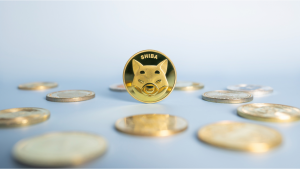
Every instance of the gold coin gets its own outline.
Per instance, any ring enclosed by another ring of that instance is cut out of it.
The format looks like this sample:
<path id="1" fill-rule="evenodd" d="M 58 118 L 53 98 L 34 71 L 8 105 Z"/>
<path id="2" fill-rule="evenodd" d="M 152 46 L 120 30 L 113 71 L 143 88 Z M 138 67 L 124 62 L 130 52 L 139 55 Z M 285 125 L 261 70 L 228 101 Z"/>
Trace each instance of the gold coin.
<path id="1" fill-rule="evenodd" d="M 282 140 L 281 134 L 275 130 L 271 128 L 259 125 L 247 123 L 224 121 L 225 122 L 220 122 L 212 124 L 205 126 L 198 131 L 198 138 L 202 141 L 211 145 L 223 148 L 243 151 L 256 152 L 265 152 L 281 144 Z"/>
<path id="2" fill-rule="evenodd" d="M 13 148 L 13 155 L 15 159 L 22 163 L 32 166 L 43 167 L 60 167 L 76 165 L 82 164 L 86 162 L 90 161 L 98 157 L 104 153 L 107 148 L 107 144 L 104 138 L 97 135 L 87 133 L 79 132 L 56 132 L 42 135 L 19 141 Z"/>
<path id="3" fill-rule="evenodd" d="M 174 116 L 167 114 L 142 114 L 144 115 L 139 115 L 131 116 L 124 118 L 118 120 L 115 125 L 116 129 L 120 131 L 128 134 L 144 136 L 168 136 L 177 133 L 181 132 L 187 129 L 188 124 L 187 121 L 182 118 Z"/>
<path id="4" fill-rule="evenodd" d="M 212 91 L 206 92 L 202 95 L 202 99 L 207 101 L 219 103 L 231 103 L 229 104 L 240 103 L 249 102 L 253 100 L 253 96 L 250 93 L 246 92 L 231 91 L 219 90 L 215 90 L 217 91 Z"/>
<path id="5" fill-rule="evenodd" d="M 288 122 L 293 121 L 300 120 L 300 109 L 293 107 L 285 105 L 266 103 L 254 103 L 252 104 L 248 104 L 238 107 L 237 112 L 238 110 L 238 115 L 239 115 L 245 118 L 262 121 L 271 122 Z"/>
<path id="6" fill-rule="evenodd" d="M 46 120 L 50 117 L 50 111 L 46 109 L 40 108 L 30 107 L 27 107 L 23 108 L 16 108 L 1 110 L 0 113 L 0 127 L 18 127 L 30 125 L 42 122 Z"/>
<path id="7" fill-rule="evenodd" d="M 56 102 L 76 102 L 80 101 L 89 100 L 95 97 L 95 93 L 91 91 L 83 90 L 66 90 L 64 91 L 60 91 L 51 93 L 46 96 L 46 100 Z"/>
<path id="8" fill-rule="evenodd" d="M 183 81 L 179 81 L 176 83 L 175 90 L 186 90 L 184 91 L 193 90 L 198 90 L 204 88 L 204 85 L 200 83 L 192 82 Z"/>
<path id="9" fill-rule="evenodd" d="M 57 87 L 58 85 L 57 83 L 53 82 L 34 82 L 30 83 L 27 83 L 19 85 L 18 88 L 24 90 L 43 90 Z"/>
<path id="10" fill-rule="evenodd" d="M 128 61 L 125 66 L 123 73 L 123 81 L 127 91 L 128 91 L 131 96 L 140 101 L 146 103 L 153 103 L 158 102 L 164 99 L 173 91 L 176 81 L 176 71 L 174 65 L 170 59 L 165 55 L 159 51 L 151 50 L 145 50 L 137 53 L 132 56 Z"/>

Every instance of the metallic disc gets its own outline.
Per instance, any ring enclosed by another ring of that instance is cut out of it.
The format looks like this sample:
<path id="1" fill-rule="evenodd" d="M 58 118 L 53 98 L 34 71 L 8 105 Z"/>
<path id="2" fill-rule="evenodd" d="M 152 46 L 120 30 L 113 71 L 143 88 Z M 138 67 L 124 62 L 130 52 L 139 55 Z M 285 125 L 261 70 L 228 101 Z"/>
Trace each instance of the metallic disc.
<path id="1" fill-rule="evenodd" d="M 175 90 L 186 90 L 184 91 L 193 90 L 198 90 L 204 88 L 204 85 L 200 83 L 192 82 L 183 81 L 179 81 L 176 83 Z"/>
<path id="2" fill-rule="evenodd" d="M 123 73 L 123 81 L 127 91 L 128 91 L 131 96 L 140 101 L 146 103 L 153 103 L 158 102 L 166 98 L 173 90 L 175 86 L 176 82 L 176 72 L 175 67 L 171 60 L 167 56 L 162 53 L 158 51 L 152 50 L 145 50 L 137 53 L 132 56 L 128 61 L 125 66 Z"/>
<path id="3" fill-rule="evenodd" d="M 222 90 L 215 90 L 217 91 L 212 91 L 206 92 L 202 95 L 202 99 L 207 101 L 219 103 L 227 103 L 231 104 L 240 103 L 249 102 L 253 100 L 253 95 L 247 92 L 228 91 Z"/>
<path id="4" fill-rule="evenodd" d="M 293 107 L 285 105 L 266 103 L 255 103 L 251 104 L 248 104 L 238 107 L 237 112 L 238 110 L 238 115 L 239 115 L 245 118 L 261 121 L 272 122 L 287 122 L 300 120 L 300 109 Z"/>
<path id="5" fill-rule="evenodd" d="M 126 92 L 127 91 L 124 85 L 122 84 L 114 84 L 109 87 L 111 89 L 109 90 L 121 92 Z"/>
<path id="6" fill-rule="evenodd" d="M 44 90 L 57 87 L 58 85 L 57 83 L 53 82 L 34 82 L 30 83 L 27 83 L 19 85 L 18 88 L 24 90 Z"/>
<path id="7" fill-rule="evenodd" d="M 212 124 L 205 126 L 198 131 L 198 138 L 202 141 L 211 145 L 223 148 L 235 150 L 254 152 L 265 152 L 281 144 L 282 140 L 281 134 L 277 131 L 271 128 L 260 125 L 247 123 L 224 121 L 225 122 L 220 122 Z"/>
<path id="8" fill-rule="evenodd" d="M 187 121 L 185 119 L 178 117 L 166 114 L 144 114 L 142 115 L 137 115 L 124 118 L 118 120 L 115 125 L 116 129 L 122 132 L 133 135 L 148 136 L 166 136 L 173 135 L 173 134 L 181 132 L 187 129 L 188 125 Z"/>
<path id="9" fill-rule="evenodd" d="M 1 110 L 0 113 L 0 127 L 20 127 L 34 124 L 42 122 L 47 120 L 50 116 L 50 111 L 46 109 L 40 108 L 30 107 L 27 107 L 23 108 L 16 108 Z"/>
<path id="10" fill-rule="evenodd" d="M 240 85 L 236 85 L 228 86 L 227 89 L 229 90 L 236 91 L 240 91 L 249 92 L 254 95 L 261 95 L 268 94 L 273 92 L 273 88 L 268 86 L 255 85 L 241 84 Z"/>
<path id="11" fill-rule="evenodd" d="M 46 96 L 46 100 L 56 102 L 76 102 L 80 101 L 89 100 L 95 97 L 95 93 L 91 91 L 83 90 L 66 90 L 64 91 L 60 91 L 51 93 Z"/>
<path id="12" fill-rule="evenodd" d="M 107 148 L 107 144 L 104 138 L 97 135 L 87 133 L 79 132 L 58 132 L 56 133 L 51 133 L 22 140 L 17 143 L 14 147 L 13 151 L 13 155 L 17 161 L 31 166 L 44 167 L 60 167 L 78 165 L 87 162 L 96 158 L 103 154 Z"/>

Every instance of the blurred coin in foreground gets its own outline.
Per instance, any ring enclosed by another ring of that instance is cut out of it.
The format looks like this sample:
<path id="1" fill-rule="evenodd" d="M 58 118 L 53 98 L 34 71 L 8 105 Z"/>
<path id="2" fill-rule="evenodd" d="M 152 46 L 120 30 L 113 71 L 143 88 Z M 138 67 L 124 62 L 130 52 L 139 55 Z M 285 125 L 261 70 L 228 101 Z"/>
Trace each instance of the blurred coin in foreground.
<path id="1" fill-rule="evenodd" d="M 285 105 L 266 103 L 254 103 L 252 104 L 248 104 L 238 107 L 237 111 L 239 115 L 245 118 L 262 121 L 271 122 L 288 122 L 293 121 L 300 120 L 300 109 L 293 107 Z"/>
<path id="2" fill-rule="evenodd" d="M 200 83 L 193 82 L 183 81 L 178 81 L 175 86 L 175 90 L 186 90 L 184 91 L 193 90 L 198 90 L 204 88 L 204 85 Z"/>
<path id="3" fill-rule="evenodd" d="M 96 158 L 103 154 L 107 148 L 107 144 L 104 138 L 97 135 L 87 133 L 79 132 L 58 132 L 56 133 L 51 133 L 42 135 L 19 141 L 14 147 L 13 151 L 13 155 L 15 159 L 22 163 L 32 166 L 43 167 L 62 167 L 67 166 L 78 165 L 87 162 Z"/>
<path id="4" fill-rule="evenodd" d="M 58 86 L 58 84 L 54 82 L 34 82 L 30 83 L 27 83 L 19 85 L 18 88 L 22 90 L 44 90 L 54 88 Z"/>
<path id="5" fill-rule="evenodd" d="M 271 128 L 259 125 L 247 123 L 224 121 L 225 122 L 220 122 L 212 124 L 205 126 L 198 131 L 198 136 L 200 140 L 211 145 L 223 148 L 243 151 L 256 152 L 265 152 L 281 144 L 282 140 L 281 134 L 275 130 Z"/>
<path id="6" fill-rule="evenodd" d="M 25 107 L 23 108 L 14 108 L 10 109 L 0 110 L 0 127 L 18 127 L 30 125 L 42 122 L 47 120 L 50 116 L 50 111 L 46 109 L 33 107 Z"/>
<path id="7" fill-rule="evenodd" d="M 114 91 L 125 92 L 127 91 L 124 85 L 125 84 L 114 84 L 109 87 L 110 89 L 110 90 Z"/>
<path id="8" fill-rule="evenodd" d="M 67 90 L 63 91 L 60 91 L 51 93 L 46 96 L 46 100 L 56 102 L 75 102 L 89 100 L 95 97 L 95 93 L 91 91 L 83 90 Z"/>
<path id="9" fill-rule="evenodd" d="M 242 84 L 238 84 L 240 85 L 236 85 L 228 86 L 227 89 L 233 91 L 241 91 L 250 92 L 252 94 L 257 95 L 261 95 L 268 94 L 273 92 L 273 88 L 268 86 L 254 85 Z"/>
<path id="10" fill-rule="evenodd" d="M 219 103 L 230 103 L 228 104 L 240 103 L 249 102 L 253 100 L 253 95 L 247 92 L 230 91 L 220 90 L 215 90 L 217 91 L 212 91 L 206 92 L 202 95 L 202 99 L 207 101 Z"/>
<path id="11" fill-rule="evenodd" d="M 137 115 L 124 118 L 118 120 L 115 125 L 116 129 L 120 131 L 128 134 L 144 136 L 166 136 L 173 135 L 173 134 L 181 132 L 187 129 L 188 125 L 187 121 L 182 118 L 166 114 L 145 114 L 141 115 Z"/>

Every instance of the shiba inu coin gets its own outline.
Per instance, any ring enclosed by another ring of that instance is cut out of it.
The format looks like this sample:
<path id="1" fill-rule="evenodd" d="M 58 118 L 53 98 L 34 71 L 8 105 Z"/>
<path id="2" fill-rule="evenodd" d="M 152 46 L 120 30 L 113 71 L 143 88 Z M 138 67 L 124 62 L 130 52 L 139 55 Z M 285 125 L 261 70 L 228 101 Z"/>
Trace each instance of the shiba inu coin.
<path id="1" fill-rule="evenodd" d="M 116 91 L 122 92 L 127 91 L 124 85 L 122 84 L 114 84 L 109 87 L 111 89 L 109 90 Z"/>
<path id="2" fill-rule="evenodd" d="M 57 83 L 53 82 L 34 82 L 30 83 L 27 83 L 19 85 L 18 88 L 22 90 L 44 90 L 57 87 L 58 85 Z"/>
<path id="3" fill-rule="evenodd" d="M 47 120 L 50 116 L 50 111 L 46 109 L 33 107 L 26 107 L 22 108 L 16 108 L 1 110 L 0 113 L 0 127 L 19 127 L 40 123 Z"/>
<path id="4" fill-rule="evenodd" d="M 265 152 L 281 144 L 282 140 L 281 134 L 277 131 L 271 128 L 260 125 L 248 123 L 235 122 L 227 121 L 223 121 L 225 122 L 220 122 L 212 124 L 205 126 L 198 131 L 198 138 L 202 141 L 211 145 L 219 147 L 228 149 L 244 151 L 253 152 Z"/>
<path id="5" fill-rule="evenodd" d="M 230 103 L 228 104 L 240 103 L 249 102 L 253 100 L 253 95 L 247 92 L 230 91 L 220 90 L 215 90 L 217 91 L 212 91 L 206 92 L 202 95 L 202 99 L 207 101 L 219 103 Z"/>
<path id="6" fill-rule="evenodd" d="M 64 91 L 60 91 L 51 93 L 46 96 L 46 100 L 56 102 L 76 102 L 80 101 L 89 100 L 95 97 L 95 93 L 91 91 L 83 90 L 66 90 Z"/>
<path id="7" fill-rule="evenodd" d="M 105 139 L 100 136 L 92 134 L 81 132 L 56 132 L 42 135 L 19 141 L 13 148 L 13 155 L 16 160 L 20 162 L 31 166 L 42 167 L 64 167 L 78 165 L 92 160 L 100 156 L 105 152 L 107 148 L 107 144 Z"/>
<path id="8" fill-rule="evenodd" d="M 176 72 L 175 67 L 171 60 L 167 56 L 162 53 L 158 51 L 152 50 L 145 50 L 137 53 L 132 56 L 128 61 L 125 66 L 123 73 L 123 81 L 127 91 L 128 91 L 131 96 L 140 101 L 146 103 L 153 103 L 158 102 L 166 98 L 173 90 L 175 86 L 176 82 Z"/>
<path id="9" fill-rule="evenodd" d="M 188 124 L 187 121 L 182 118 L 174 116 L 167 114 L 144 114 L 140 115 L 137 115 L 124 118 L 118 120 L 115 125 L 116 129 L 120 131 L 128 134 L 144 136 L 167 136 L 175 134 L 183 131 L 187 129 Z"/>
<path id="10" fill-rule="evenodd" d="M 249 92 L 254 95 L 263 95 L 268 94 L 273 92 L 273 88 L 268 86 L 255 85 L 239 84 L 241 85 L 236 85 L 228 86 L 227 89 L 233 91 L 240 91 Z"/>
<path id="11" fill-rule="evenodd" d="M 238 107 L 237 111 L 239 116 L 250 119 L 255 120 L 270 122 L 288 122 L 300 120 L 300 109 L 290 106 L 277 104 L 265 103 L 255 103 L 251 104 L 248 104 Z"/>
<path id="12" fill-rule="evenodd" d="M 192 82 L 183 81 L 179 81 L 176 83 L 175 90 L 186 90 L 184 91 L 193 90 L 198 90 L 204 88 L 204 85 L 200 83 Z"/>

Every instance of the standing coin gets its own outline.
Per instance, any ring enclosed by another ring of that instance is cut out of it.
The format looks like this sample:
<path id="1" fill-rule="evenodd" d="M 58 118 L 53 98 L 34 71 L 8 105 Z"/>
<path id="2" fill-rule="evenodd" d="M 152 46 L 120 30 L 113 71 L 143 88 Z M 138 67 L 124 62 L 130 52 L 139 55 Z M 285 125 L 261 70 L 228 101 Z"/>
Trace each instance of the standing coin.
<path id="1" fill-rule="evenodd" d="M 252 104 L 248 104 L 238 107 L 237 112 L 238 110 L 238 115 L 239 115 L 245 118 L 262 121 L 271 122 L 288 122 L 293 121 L 300 120 L 300 109 L 293 107 L 285 105 L 266 103 L 254 103 Z"/>
<path id="2" fill-rule="evenodd" d="M 128 91 L 131 96 L 140 101 L 146 103 L 153 103 L 158 102 L 166 98 L 173 90 L 175 86 L 176 80 L 176 72 L 175 67 L 171 60 L 167 56 L 162 53 L 158 51 L 152 50 L 145 50 L 137 53 L 132 56 L 128 61 L 125 66 L 123 73 L 123 81 L 127 91 Z"/>
<path id="3" fill-rule="evenodd" d="M 187 121 L 182 118 L 166 114 L 144 114 L 142 115 L 137 115 L 124 118 L 118 120 L 115 125 L 116 129 L 120 131 L 128 134 L 144 136 L 168 136 L 177 133 L 181 132 L 187 129 L 188 124 Z"/>
<path id="4" fill-rule="evenodd" d="M 122 84 L 114 84 L 110 86 L 110 90 L 115 91 L 117 91 L 122 92 L 127 91 L 124 85 Z"/>
<path id="5" fill-rule="evenodd" d="M 175 90 L 186 90 L 184 91 L 191 90 L 198 90 L 204 88 L 204 85 L 200 83 L 192 82 L 183 81 L 179 81 L 176 83 Z"/>
<path id="6" fill-rule="evenodd" d="M 19 85 L 18 88 L 22 90 L 43 90 L 57 87 L 58 85 L 57 83 L 53 82 L 34 82 L 30 83 L 27 83 Z"/>
<path id="7" fill-rule="evenodd" d="M 46 109 L 40 108 L 30 107 L 27 107 L 23 108 L 16 108 L 1 110 L 0 113 L 0 127 L 18 127 L 30 125 L 42 122 L 47 120 L 50 116 L 50 111 Z"/>
<path id="8" fill-rule="evenodd" d="M 228 86 L 227 89 L 233 91 L 242 91 L 249 92 L 255 95 L 261 95 L 268 94 L 273 92 L 273 88 L 268 86 L 255 85 L 239 84 L 241 85 L 236 85 Z"/>
<path id="9" fill-rule="evenodd" d="M 80 101 L 89 100 L 95 97 L 95 93 L 91 91 L 83 90 L 66 90 L 64 91 L 60 91 L 51 93 L 46 96 L 46 100 L 56 102 L 76 102 Z"/>
<path id="10" fill-rule="evenodd" d="M 250 93 L 246 92 L 229 91 L 221 90 L 215 90 L 217 91 L 212 91 L 206 92 L 202 95 L 202 99 L 207 101 L 219 103 L 240 103 L 249 102 L 253 100 L 253 96 Z"/>
<path id="11" fill-rule="evenodd" d="M 282 140 L 281 134 L 275 130 L 271 128 L 259 125 L 247 123 L 224 121 L 225 122 L 220 122 L 208 125 L 202 128 L 198 131 L 198 135 L 199 139 L 207 143 L 218 147 L 236 150 L 246 151 L 253 152 L 265 152 L 272 148 L 277 146 L 281 144 Z"/>
<path id="12" fill-rule="evenodd" d="M 22 140 L 17 143 L 14 147 L 13 151 L 13 155 L 15 159 L 22 163 L 32 166 L 43 167 L 62 167 L 66 166 L 77 165 L 87 162 L 96 158 L 103 154 L 107 148 L 107 144 L 104 138 L 97 135 L 87 133 L 79 132 L 58 132 L 56 133 L 51 133 Z"/>

